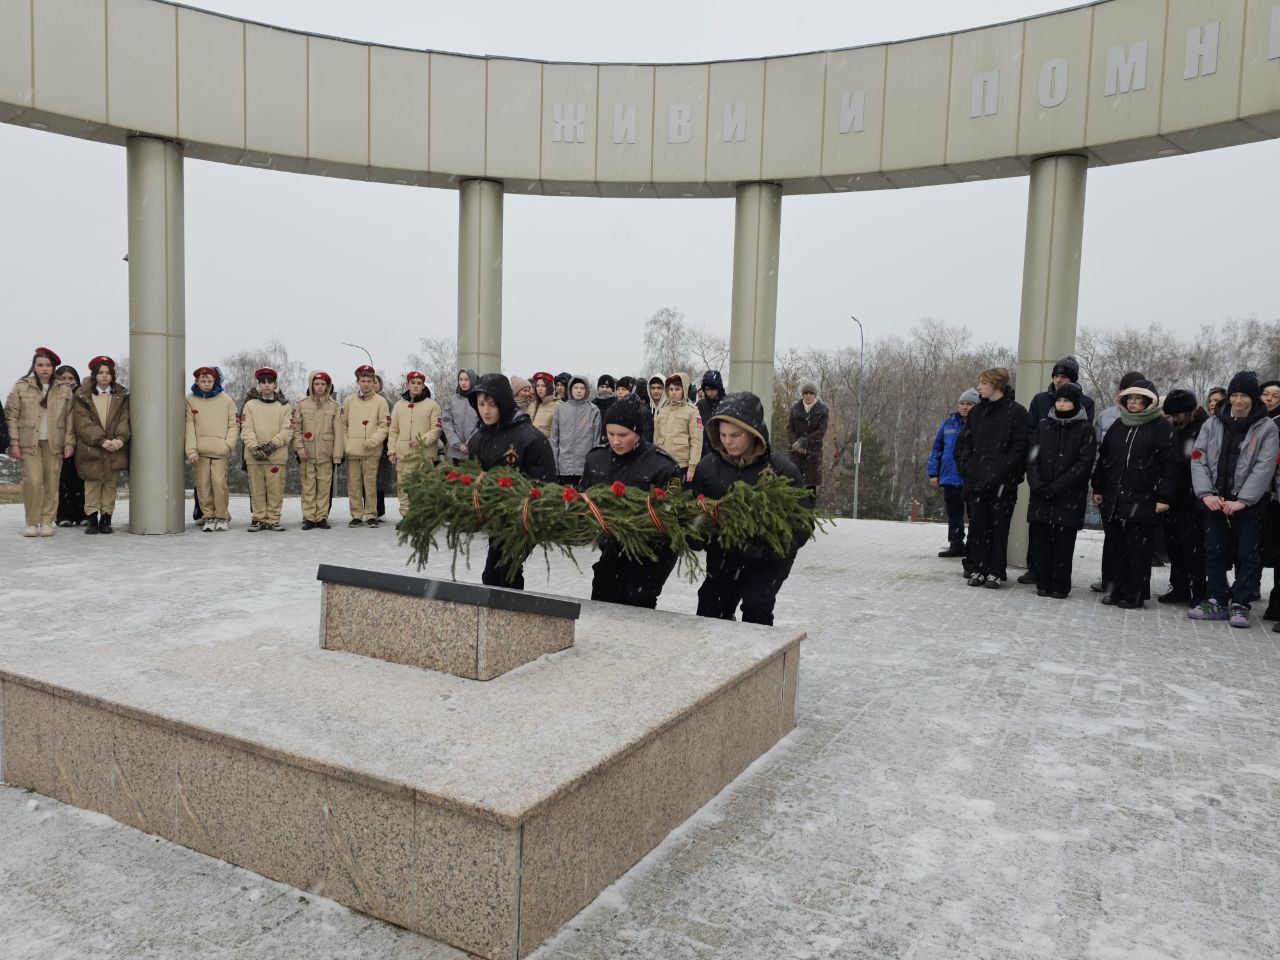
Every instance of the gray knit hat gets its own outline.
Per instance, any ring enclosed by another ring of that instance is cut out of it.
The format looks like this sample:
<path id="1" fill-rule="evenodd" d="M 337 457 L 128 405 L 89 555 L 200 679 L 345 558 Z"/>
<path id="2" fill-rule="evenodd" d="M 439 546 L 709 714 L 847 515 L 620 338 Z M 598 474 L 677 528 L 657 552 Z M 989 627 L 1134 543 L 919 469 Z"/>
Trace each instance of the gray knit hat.
<path id="1" fill-rule="evenodd" d="M 978 404 L 980 401 L 980 396 L 975 388 L 969 388 L 962 393 L 959 399 L 958 403 L 967 403 Z"/>

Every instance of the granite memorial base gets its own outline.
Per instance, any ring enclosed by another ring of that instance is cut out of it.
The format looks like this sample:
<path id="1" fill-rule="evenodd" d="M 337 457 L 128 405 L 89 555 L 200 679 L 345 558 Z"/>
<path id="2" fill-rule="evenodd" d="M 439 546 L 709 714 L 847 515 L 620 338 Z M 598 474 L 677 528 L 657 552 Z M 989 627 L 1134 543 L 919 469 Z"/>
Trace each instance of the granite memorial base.
<path id="1" fill-rule="evenodd" d="M 125 641 L 0 664 L 0 770 L 5 781 L 74 804 L 490 959 L 526 956 L 793 728 L 801 639 L 796 632 L 584 601 L 575 644 L 484 683 L 316 647 L 314 601 L 283 608 L 281 631 L 206 644 Z"/>
<path id="2" fill-rule="evenodd" d="M 579 603 L 524 591 L 321 565 L 316 578 L 322 582 L 320 646 L 479 680 L 489 680 L 541 656 L 573 646 Z"/>

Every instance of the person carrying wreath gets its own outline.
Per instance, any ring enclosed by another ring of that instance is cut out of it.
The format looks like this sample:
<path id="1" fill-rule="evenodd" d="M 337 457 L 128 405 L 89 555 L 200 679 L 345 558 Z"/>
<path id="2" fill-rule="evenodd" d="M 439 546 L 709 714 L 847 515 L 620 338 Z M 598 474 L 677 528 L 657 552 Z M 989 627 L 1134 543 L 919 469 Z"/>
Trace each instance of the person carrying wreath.
<path id="1" fill-rule="evenodd" d="M 593 449 L 588 453 L 578 490 L 585 491 L 594 486 L 619 484 L 651 492 L 660 497 L 669 486 L 679 487 L 681 470 L 673 457 L 643 437 L 645 411 L 643 398 L 631 394 L 611 405 L 604 415 L 606 446 Z M 655 560 L 637 560 L 627 557 L 613 538 L 607 537 L 601 542 L 601 556 L 593 566 L 591 599 L 653 609 L 675 564 L 675 554 L 667 547 L 660 548 Z"/>

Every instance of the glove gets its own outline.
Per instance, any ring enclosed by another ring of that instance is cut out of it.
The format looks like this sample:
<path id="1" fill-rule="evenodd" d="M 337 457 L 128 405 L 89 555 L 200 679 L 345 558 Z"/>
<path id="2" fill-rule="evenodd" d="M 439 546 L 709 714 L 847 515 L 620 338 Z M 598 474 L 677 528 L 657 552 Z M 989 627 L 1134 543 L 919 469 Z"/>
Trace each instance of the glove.
<path id="1" fill-rule="evenodd" d="M 253 447 L 250 452 L 256 461 L 264 461 L 268 459 L 268 454 L 260 447 Z"/>
<path id="2" fill-rule="evenodd" d="M 806 446 L 803 440 L 797 439 L 790 447 L 791 451 L 797 453 L 804 453 L 806 450 Z"/>
<path id="3" fill-rule="evenodd" d="M 277 448 L 276 444 L 270 440 L 260 445 L 262 450 L 269 457 Z"/>

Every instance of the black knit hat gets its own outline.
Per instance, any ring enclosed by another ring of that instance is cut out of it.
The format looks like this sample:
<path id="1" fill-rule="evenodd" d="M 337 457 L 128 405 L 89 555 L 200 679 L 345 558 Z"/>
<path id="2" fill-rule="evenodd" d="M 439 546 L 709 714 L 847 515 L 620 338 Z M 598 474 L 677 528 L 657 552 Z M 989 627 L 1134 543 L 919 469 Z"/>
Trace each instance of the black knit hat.
<path id="1" fill-rule="evenodd" d="M 1119 381 L 1119 389 L 1121 392 L 1146 378 L 1140 373 L 1135 371 L 1131 371 L 1124 374 Z"/>
<path id="2" fill-rule="evenodd" d="M 1260 387 L 1260 392 L 1264 391 L 1270 387 L 1280 387 L 1280 380 L 1271 379 L 1271 380 L 1261 382 Z"/>
<path id="3" fill-rule="evenodd" d="M 1194 411 L 1198 405 L 1196 396 L 1189 390 L 1179 388 L 1171 390 L 1166 396 L 1162 406 L 1164 413 L 1172 415 Z"/>
<path id="4" fill-rule="evenodd" d="M 602 374 L 597 381 L 597 388 L 607 387 L 612 390 L 616 386 L 614 378 L 608 374 Z"/>
<path id="5" fill-rule="evenodd" d="M 643 412 L 641 402 L 635 395 L 631 394 L 612 404 L 605 411 L 603 421 L 605 426 L 612 424 L 618 425 L 642 435 L 644 422 Z"/>
<path id="6" fill-rule="evenodd" d="M 1055 400 L 1064 399 L 1070 400 L 1074 407 L 1078 409 L 1082 402 L 1083 392 L 1079 385 L 1073 382 L 1070 382 L 1055 389 Z"/>
<path id="7" fill-rule="evenodd" d="M 622 388 L 630 392 L 634 390 L 636 383 L 635 378 L 628 376 L 623 376 L 617 380 L 616 387 Z"/>
<path id="8" fill-rule="evenodd" d="M 1073 384 L 1079 382 L 1079 364 L 1073 356 L 1068 356 L 1056 362 L 1051 371 L 1051 377 L 1062 375 L 1066 376 Z"/>
<path id="9" fill-rule="evenodd" d="M 1260 397 L 1261 389 L 1257 373 L 1253 371 L 1244 370 L 1236 373 L 1232 378 L 1228 387 L 1228 399 L 1231 394 L 1240 393 L 1248 395 L 1255 404 L 1260 403 Z"/>

